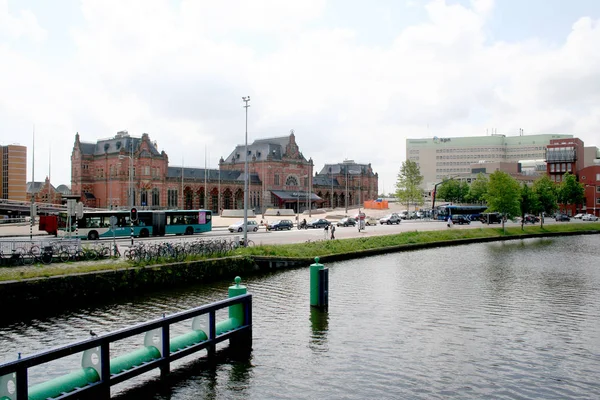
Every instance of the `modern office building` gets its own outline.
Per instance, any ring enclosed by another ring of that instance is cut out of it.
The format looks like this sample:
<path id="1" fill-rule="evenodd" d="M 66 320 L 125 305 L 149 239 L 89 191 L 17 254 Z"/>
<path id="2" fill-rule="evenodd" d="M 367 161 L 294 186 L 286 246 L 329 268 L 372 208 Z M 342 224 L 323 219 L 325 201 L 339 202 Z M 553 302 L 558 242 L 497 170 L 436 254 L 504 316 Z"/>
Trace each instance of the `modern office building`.
<path id="1" fill-rule="evenodd" d="M 416 162 L 424 179 L 422 188 L 427 191 L 431 190 L 435 184 L 446 178 L 472 175 L 472 164 L 491 162 L 516 163 L 525 160 L 545 160 L 547 147 L 553 139 L 573 138 L 573 135 L 559 134 L 548 134 L 513 136 L 508 136 L 501 134 L 495 134 L 488 136 L 466 137 L 438 137 L 406 140 L 406 159 Z"/>
<path id="2" fill-rule="evenodd" d="M 548 144 L 546 154 L 547 174 L 553 182 L 560 183 L 563 179 L 563 175 L 567 172 L 574 175 L 579 179 L 579 171 L 584 168 L 584 144 L 579 138 L 564 138 L 562 139 L 554 139 Z"/>
<path id="3" fill-rule="evenodd" d="M 19 145 L 7 145 L 5 146 L 0 146 L 0 157 L 2 164 L 2 168 L 0 176 L 0 199 L 19 201 L 26 201 L 26 176 L 27 154 L 27 147 Z"/>

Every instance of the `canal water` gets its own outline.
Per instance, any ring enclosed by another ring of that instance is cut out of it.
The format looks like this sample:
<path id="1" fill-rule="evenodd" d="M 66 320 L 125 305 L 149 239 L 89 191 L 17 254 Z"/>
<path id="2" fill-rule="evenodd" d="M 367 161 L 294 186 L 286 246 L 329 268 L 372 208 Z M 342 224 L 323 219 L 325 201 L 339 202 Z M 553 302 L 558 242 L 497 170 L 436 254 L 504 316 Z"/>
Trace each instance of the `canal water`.
<path id="1" fill-rule="evenodd" d="M 144 378 L 152 383 L 142 390 L 131 387 L 144 379 L 116 388 L 114 392 L 121 399 L 312 399 L 316 398 L 347 399 L 473 398 L 532 399 L 600 398 L 600 237 L 593 235 L 546 239 L 534 239 L 439 248 L 372 257 L 330 264 L 330 307 L 326 314 L 309 308 L 309 269 L 299 269 L 277 272 L 244 280 L 253 296 L 253 349 L 250 358 L 235 360 L 224 357 L 209 365 L 199 360 L 178 371 L 169 389 L 157 384 L 156 372 Z M 25 354 L 86 338 L 90 329 L 101 333 L 224 298 L 230 280 L 128 299 L 118 303 L 70 310 L 60 315 L 50 315 L 3 325 L 0 329 L 0 362 L 15 359 L 18 352 Z M 33 383 L 77 369 L 77 356 L 31 372 Z M 135 339 L 116 345 L 110 352 L 132 351 Z M 190 326 L 183 323 L 173 334 L 185 332 Z"/>

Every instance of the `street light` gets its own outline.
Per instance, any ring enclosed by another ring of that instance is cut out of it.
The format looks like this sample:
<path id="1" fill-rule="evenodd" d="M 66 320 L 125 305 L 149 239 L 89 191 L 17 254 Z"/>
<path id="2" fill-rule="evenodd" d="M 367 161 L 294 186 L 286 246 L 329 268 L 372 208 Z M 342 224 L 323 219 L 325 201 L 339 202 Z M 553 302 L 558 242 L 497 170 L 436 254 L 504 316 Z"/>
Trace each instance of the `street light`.
<path id="1" fill-rule="evenodd" d="M 129 202 L 128 200 L 130 210 L 132 209 L 133 205 L 132 179 L 133 173 L 133 138 L 130 143 L 130 156 L 123 155 L 119 155 L 119 159 L 124 159 L 124 157 L 128 157 L 130 161 L 129 178 Z M 131 245 L 133 246 L 134 242 L 133 223 L 131 215 L 129 220 L 130 226 L 130 231 Z"/>
<path id="2" fill-rule="evenodd" d="M 122 160 L 127 157 L 130 161 L 129 166 L 129 174 L 128 195 L 128 205 L 130 209 L 133 205 L 132 185 L 133 165 L 133 146 L 132 144 L 131 155 L 132 156 L 124 155 L 119 155 L 119 159 Z"/>
<path id="3" fill-rule="evenodd" d="M 348 164 L 346 164 L 345 167 L 345 184 L 346 188 L 345 199 L 345 213 L 347 216 L 348 210 Z"/>
<path id="4" fill-rule="evenodd" d="M 311 217 L 312 205 L 312 157 L 309 161 L 309 172 L 307 175 L 307 204 L 309 212 L 309 218 Z"/>
<path id="5" fill-rule="evenodd" d="M 334 206 L 333 205 L 333 166 L 330 167 L 331 181 L 331 188 L 330 201 L 330 205 L 333 211 Z"/>
<path id="6" fill-rule="evenodd" d="M 243 102 L 245 102 L 244 109 L 245 107 L 245 140 L 244 173 L 245 171 L 244 180 L 244 231 L 244 247 L 248 246 L 247 245 L 247 221 L 248 217 L 247 213 L 248 197 L 248 141 L 247 139 L 248 111 L 250 96 L 242 97 Z"/>
<path id="7" fill-rule="evenodd" d="M 265 169 L 266 160 L 263 160 L 262 167 L 262 179 L 261 177 L 262 184 L 262 188 L 261 205 L 263 217 L 266 210 L 265 208 L 267 203 L 267 192 L 266 194 L 268 187 L 266 180 Z M 271 165 L 267 165 L 267 169 L 271 169 Z"/>
<path id="8" fill-rule="evenodd" d="M 446 178 L 441 182 L 435 184 L 434 187 L 432 203 L 432 214 L 435 209 L 435 203 L 437 192 L 437 187 L 447 181 L 452 180 L 460 176 L 461 175 L 456 175 L 452 176 L 449 176 Z"/>
<path id="9" fill-rule="evenodd" d="M 299 212 L 300 214 L 299 202 L 301 195 L 300 190 L 297 190 L 299 191 L 296 193 L 297 201 L 297 219 L 299 222 Z M 307 177 L 310 175 L 302 175 L 304 176 L 300 176 L 299 179 L 309 178 Z M 305 185 L 300 185 L 300 182 L 298 182 L 298 189 L 299 189 Z"/>

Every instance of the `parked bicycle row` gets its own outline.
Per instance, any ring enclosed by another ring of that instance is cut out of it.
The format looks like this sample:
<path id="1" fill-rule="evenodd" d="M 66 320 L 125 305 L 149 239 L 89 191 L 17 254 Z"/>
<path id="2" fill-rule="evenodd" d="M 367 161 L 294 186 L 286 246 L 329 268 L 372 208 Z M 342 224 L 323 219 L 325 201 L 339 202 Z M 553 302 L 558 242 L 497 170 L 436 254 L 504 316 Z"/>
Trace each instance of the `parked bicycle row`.
<path id="1" fill-rule="evenodd" d="M 231 252 L 241 244 L 236 240 L 232 241 L 228 239 L 216 239 L 208 240 L 205 239 L 175 243 L 171 242 L 152 243 L 146 242 L 140 242 L 130 248 L 123 253 L 126 260 L 134 262 L 150 262 L 155 260 L 176 261 L 180 261 L 191 255 L 208 256 L 215 256 L 224 255 Z"/>
<path id="2" fill-rule="evenodd" d="M 4 249 L 0 249 L 0 264 L 5 266 L 30 265 L 38 263 L 47 264 L 54 262 L 64 262 L 75 261 L 96 260 L 111 256 L 111 247 L 109 244 L 100 242 L 82 246 L 80 241 L 50 241 L 41 243 L 17 242 L 8 252 Z M 115 245 L 112 255 L 118 257 L 121 255 Z"/>

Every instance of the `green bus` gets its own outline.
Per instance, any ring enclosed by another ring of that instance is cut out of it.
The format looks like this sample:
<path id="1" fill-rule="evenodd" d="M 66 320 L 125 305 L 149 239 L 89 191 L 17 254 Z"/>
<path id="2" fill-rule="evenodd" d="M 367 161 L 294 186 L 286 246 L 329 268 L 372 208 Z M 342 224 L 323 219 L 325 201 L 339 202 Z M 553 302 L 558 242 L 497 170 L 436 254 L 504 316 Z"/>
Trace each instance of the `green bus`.
<path id="1" fill-rule="evenodd" d="M 133 236 L 138 237 L 163 236 L 167 234 L 188 235 L 212 231 L 212 212 L 208 210 L 167 210 L 163 211 L 147 210 L 141 210 L 137 211 L 138 219 L 130 222 L 130 211 L 84 211 L 82 218 L 71 217 L 71 225 L 69 230 L 68 223 L 68 217 L 66 212 L 59 213 L 57 217 L 56 232 L 45 231 L 58 236 L 94 240 L 101 238 L 124 237 L 129 237 L 133 228 Z M 116 218 L 113 230 L 110 221 L 112 216 Z"/>

